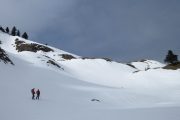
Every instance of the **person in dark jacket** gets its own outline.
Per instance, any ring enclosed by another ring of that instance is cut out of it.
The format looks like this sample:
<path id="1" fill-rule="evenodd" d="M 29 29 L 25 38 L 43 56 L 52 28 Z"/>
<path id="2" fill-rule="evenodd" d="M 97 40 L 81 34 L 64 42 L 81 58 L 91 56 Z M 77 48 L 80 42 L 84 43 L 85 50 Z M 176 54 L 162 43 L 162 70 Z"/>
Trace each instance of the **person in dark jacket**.
<path id="1" fill-rule="evenodd" d="M 36 98 L 37 99 L 39 100 L 40 95 L 40 91 L 39 88 L 36 92 L 37 95 Z"/>
<path id="2" fill-rule="evenodd" d="M 35 88 L 33 88 L 32 90 L 31 88 L 32 98 L 34 101 L 35 93 Z"/>

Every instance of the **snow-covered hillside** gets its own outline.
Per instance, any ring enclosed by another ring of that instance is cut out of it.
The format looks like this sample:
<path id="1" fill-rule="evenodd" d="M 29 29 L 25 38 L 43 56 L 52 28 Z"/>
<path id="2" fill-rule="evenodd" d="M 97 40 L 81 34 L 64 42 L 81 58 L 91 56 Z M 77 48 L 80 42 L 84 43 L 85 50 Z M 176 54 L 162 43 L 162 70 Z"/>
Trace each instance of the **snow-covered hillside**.
<path id="1" fill-rule="evenodd" d="M 180 104 L 180 69 L 176 70 L 168 70 L 161 68 L 165 65 L 153 60 L 147 60 L 125 64 L 126 63 L 120 63 L 113 61 L 109 61 L 105 59 L 95 59 L 85 58 L 45 45 L 34 42 L 15 36 L 13 36 L 0 32 L 0 39 L 1 43 L 0 46 L 4 51 L 3 55 L 5 55 L 14 63 L 5 62 L 0 58 L 0 92 L 1 96 L 0 109 L 0 119 L 3 120 L 80 120 L 121 120 L 119 119 L 128 120 L 179 120 Z M 33 88 L 39 88 L 41 91 L 41 95 L 40 100 L 31 100 L 31 95 L 30 90 Z"/>
<path id="2" fill-rule="evenodd" d="M 165 67 L 163 66 L 165 65 L 157 61 L 151 60 L 142 60 L 140 61 L 129 63 L 138 69 L 139 70 L 144 71 L 149 69 L 153 69 Z"/>

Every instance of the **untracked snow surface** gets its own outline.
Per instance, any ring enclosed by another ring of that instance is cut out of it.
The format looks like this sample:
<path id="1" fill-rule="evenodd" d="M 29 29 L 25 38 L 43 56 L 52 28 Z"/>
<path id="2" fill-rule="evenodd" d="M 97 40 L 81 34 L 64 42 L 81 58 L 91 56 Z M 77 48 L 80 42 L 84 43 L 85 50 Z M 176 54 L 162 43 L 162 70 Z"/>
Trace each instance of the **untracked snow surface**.
<path id="1" fill-rule="evenodd" d="M 1 97 L 0 108 L 0 120 L 180 120 L 180 70 L 170 70 L 162 69 L 163 64 L 153 60 L 149 60 L 138 62 L 133 62 L 131 63 L 134 67 L 121 63 L 107 61 L 103 59 L 81 59 L 81 57 L 55 48 L 47 46 L 55 51 L 51 52 L 36 51 L 38 52 L 25 51 L 19 52 L 16 49 L 15 40 L 16 38 L 27 43 L 34 43 L 34 42 L 18 37 L 5 34 L 0 32 L 0 40 L 1 42 L 0 47 L 5 50 L 9 58 L 13 61 L 14 65 L 6 64 L 1 60 L 0 63 L 0 93 Z M 41 89 L 41 93 L 40 100 L 31 100 L 31 88 Z M 60 55 L 67 54 L 75 57 L 75 59 L 67 60 Z"/>

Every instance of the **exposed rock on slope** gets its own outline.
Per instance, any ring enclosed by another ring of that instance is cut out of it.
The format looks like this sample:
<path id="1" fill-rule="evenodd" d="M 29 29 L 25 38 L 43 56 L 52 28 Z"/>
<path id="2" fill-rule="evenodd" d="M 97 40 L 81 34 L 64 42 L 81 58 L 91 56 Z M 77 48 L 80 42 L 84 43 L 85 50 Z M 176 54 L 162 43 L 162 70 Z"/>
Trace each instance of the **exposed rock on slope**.
<path id="1" fill-rule="evenodd" d="M 30 44 L 23 42 L 25 41 L 19 41 L 21 40 L 17 39 L 15 41 L 16 46 L 16 50 L 19 52 L 26 51 L 36 52 L 41 50 L 41 51 L 45 52 L 49 52 L 52 51 L 53 53 L 54 50 L 46 46 L 40 45 L 41 44 L 31 43 Z"/>
<path id="2" fill-rule="evenodd" d="M 167 69 L 175 70 L 180 69 L 180 62 L 175 62 L 177 63 L 169 64 L 166 66 L 162 68 Z"/>
<path id="3" fill-rule="evenodd" d="M 133 68 L 137 69 L 135 66 L 130 63 L 125 64 Z"/>
<path id="4" fill-rule="evenodd" d="M 47 63 L 55 66 L 59 68 L 64 69 L 54 61 L 52 60 L 48 60 Z"/>
<path id="5" fill-rule="evenodd" d="M 9 63 L 13 65 L 15 64 L 9 59 L 9 58 L 5 51 L 1 48 L 0 49 L 0 61 L 2 61 L 6 64 Z"/>
<path id="6" fill-rule="evenodd" d="M 76 59 L 74 56 L 67 54 L 61 54 L 62 58 L 66 59 L 67 60 Z"/>

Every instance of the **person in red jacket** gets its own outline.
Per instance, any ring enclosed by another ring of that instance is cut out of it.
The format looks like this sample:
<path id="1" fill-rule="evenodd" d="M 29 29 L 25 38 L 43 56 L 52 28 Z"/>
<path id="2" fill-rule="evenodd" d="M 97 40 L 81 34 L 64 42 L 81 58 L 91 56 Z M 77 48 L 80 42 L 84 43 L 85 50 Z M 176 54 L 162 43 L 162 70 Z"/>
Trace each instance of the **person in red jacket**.
<path id="1" fill-rule="evenodd" d="M 32 90 L 31 88 L 32 98 L 34 101 L 35 93 L 35 88 L 33 88 Z"/>
<path id="2" fill-rule="evenodd" d="M 40 91 L 39 88 L 36 92 L 37 95 L 36 98 L 37 99 L 39 100 L 40 95 Z"/>

